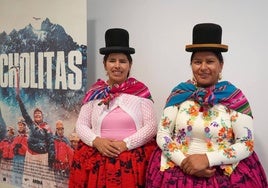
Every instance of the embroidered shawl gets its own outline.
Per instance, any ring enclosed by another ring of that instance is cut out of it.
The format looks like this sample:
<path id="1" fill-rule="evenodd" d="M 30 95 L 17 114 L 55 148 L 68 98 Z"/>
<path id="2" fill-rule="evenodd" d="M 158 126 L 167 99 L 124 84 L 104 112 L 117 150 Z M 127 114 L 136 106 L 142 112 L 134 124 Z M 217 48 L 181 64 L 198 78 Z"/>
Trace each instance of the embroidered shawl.
<path id="1" fill-rule="evenodd" d="M 106 82 L 100 79 L 97 80 L 88 91 L 85 96 L 83 100 L 83 104 L 89 101 L 98 99 L 102 99 L 99 105 L 104 104 L 109 106 L 109 102 L 119 95 L 119 94 L 124 93 L 133 95 L 153 100 L 152 99 L 150 92 L 147 86 L 142 83 L 134 78 L 128 78 L 127 80 L 120 84 L 114 84 L 113 86 L 109 86 Z"/>
<path id="2" fill-rule="evenodd" d="M 219 82 L 217 84 L 207 88 L 201 88 L 197 87 L 189 80 L 186 82 L 181 83 L 174 88 L 171 93 L 166 102 L 165 108 L 172 105 L 178 105 L 187 100 L 191 99 L 199 103 L 204 110 L 214 105 L 219 103 L 229 108 L 250 116 L 253 117 L 249 103 L 245 96 L 240 89 L 237 88 L 229 82 L 225 81 Z"/>

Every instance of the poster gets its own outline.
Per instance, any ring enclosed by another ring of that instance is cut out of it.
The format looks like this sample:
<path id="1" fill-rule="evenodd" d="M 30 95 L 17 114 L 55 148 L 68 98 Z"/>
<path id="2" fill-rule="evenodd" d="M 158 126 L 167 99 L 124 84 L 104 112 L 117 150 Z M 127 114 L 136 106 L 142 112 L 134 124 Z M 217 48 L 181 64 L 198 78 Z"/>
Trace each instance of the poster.
<path id="1" fill-rule="evenodd" d="M 86 28 L 87 20 L 86 11 L 87 7 L 86 0 L 73 1 L 69 0 L 1 0 L 0 5 L 0 119 L 0 188 L 2 184 L 17 187 L 56 187 L 61 188 L 68 186 L 69 169 L 72 161 L 72 156 L 76 146 L 71 144 L 78 139 L 74 132 L 75 124 L 81 105 L 81 101 L 86 90 L 87 75 L 87 63 Z"/>

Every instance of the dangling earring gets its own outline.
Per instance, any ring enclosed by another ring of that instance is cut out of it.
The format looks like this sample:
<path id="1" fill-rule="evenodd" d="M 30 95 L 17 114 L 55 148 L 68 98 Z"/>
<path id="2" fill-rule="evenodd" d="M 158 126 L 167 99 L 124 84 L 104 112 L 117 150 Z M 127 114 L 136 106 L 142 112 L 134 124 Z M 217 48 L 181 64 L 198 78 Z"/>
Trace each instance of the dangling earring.
<path id="1" fill-rule="evenodd" d="M 192 76 L 192 81 L 195 86 L 197 85 L 197 82 L 194 76 Z"/>
<path id="2" fill-rule="evenodd" d="M 222 73 L 220 71 L 218 79 L 219 80 L 223 79 L 222 78 Z"/>

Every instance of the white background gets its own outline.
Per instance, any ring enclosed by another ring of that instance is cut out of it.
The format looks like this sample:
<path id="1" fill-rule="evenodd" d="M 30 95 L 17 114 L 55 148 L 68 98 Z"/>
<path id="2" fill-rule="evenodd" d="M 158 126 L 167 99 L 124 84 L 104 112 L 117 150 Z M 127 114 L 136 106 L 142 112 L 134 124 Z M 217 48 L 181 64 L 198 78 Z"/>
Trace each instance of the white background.
<path id="1" fill-rule="evenodd" d="M 268 58 L 267 54 L 268 36 L 268 13 L 267 9 L 268 1 L 264 0 L 259 0 L 255 1 L 249 0 L 227 0 L 223 1 L 217 0 L 145 0 L 88 0 L 87 10 L 88 12 L 88 46 L 89 86 L 98 78 L 106 79 L 105 72 L 103 68 L 102 60 L 103 56 L 99 54 L 99 48 L 105 47 L 104 34 L 108 28 L 117 27 L 121 27 L 127 29 L 130 35 L 130 46 L 135 48 L 136 52 L 133 56 L 133 63 L 131 75 L 144 82 L 150 88 L 155 104 L 155 108 L 159 117 L 160 117 L 165 101 L 172 88 L 180 82 L 192 78 L 192 73 L 189 65 L 191 53 L 185 52 L 185 44 L 192 44 L 192 29 L 195 24 L 202 22 L 212 22 L 220 24 L 223 29 L 222 43 L 229 45 L 229 52 L 223 53 L 225 62 L 223 73 L 223 80 L 228 80 L 242 90 L 250 102 L 254 118 L 255 134 L 255 149 L 264 167 L 267 175 L 268 173 L 268 151 L 267 147 L 268 129 L 268 116 L 267 112 L 268 102 L 268 77 L 267 70 Z"/>

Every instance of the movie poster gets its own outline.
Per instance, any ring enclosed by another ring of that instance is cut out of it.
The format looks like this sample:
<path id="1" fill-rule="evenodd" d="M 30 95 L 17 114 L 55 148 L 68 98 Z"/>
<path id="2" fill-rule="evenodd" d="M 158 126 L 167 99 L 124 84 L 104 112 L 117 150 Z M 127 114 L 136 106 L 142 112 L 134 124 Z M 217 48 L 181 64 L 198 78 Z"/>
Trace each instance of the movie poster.
<path id="1" fill-rule="evenodd" d="M 76 144 L 79 139 L 75 133 L 75 124 L 81 105 L 82 99 L 86 91 L 87 79 L 87 44 L 87 26 L 87 9 L 86 0 L 11 0 L 1 0 L 0 5 L 0 119 L 0 185 L 10 185 L 16 187 L 27 187 L 64 188 L 68 186 L 69 171 Z"/>

